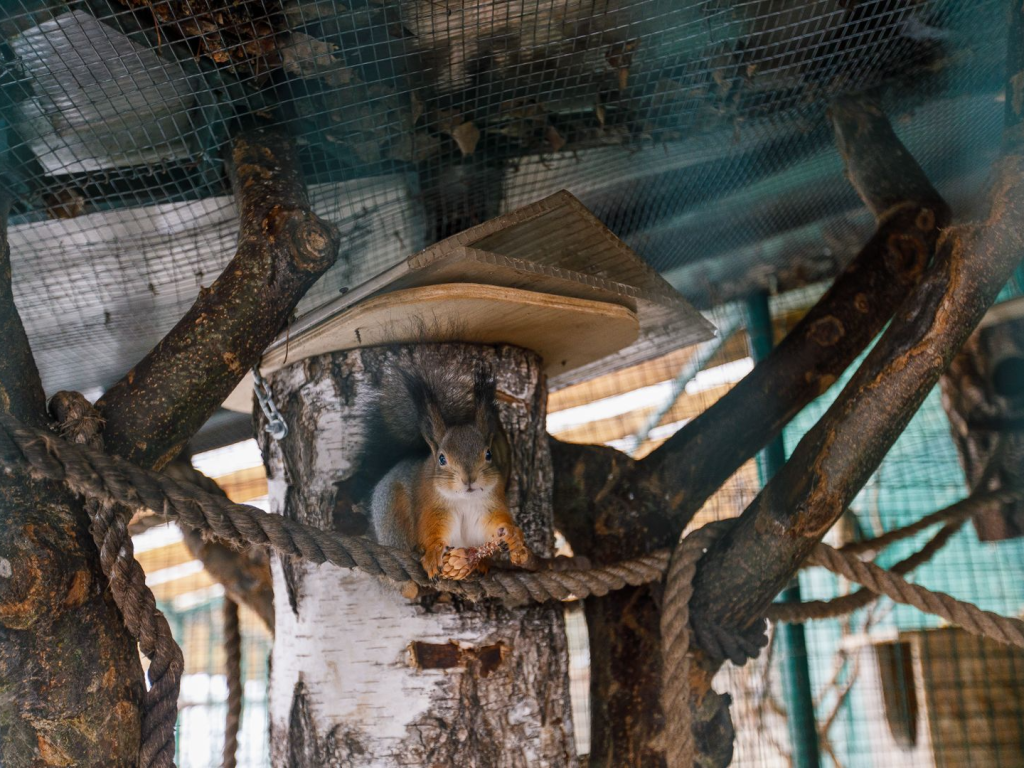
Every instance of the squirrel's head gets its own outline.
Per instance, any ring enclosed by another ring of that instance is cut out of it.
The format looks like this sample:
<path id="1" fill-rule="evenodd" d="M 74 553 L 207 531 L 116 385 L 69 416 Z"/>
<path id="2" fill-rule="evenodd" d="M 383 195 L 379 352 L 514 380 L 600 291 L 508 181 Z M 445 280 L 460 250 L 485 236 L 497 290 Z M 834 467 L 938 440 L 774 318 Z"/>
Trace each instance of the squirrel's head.
<path id="1" fill-rule="evenodd" d="M 438 490 L 448 496 L 472 497 L 478 494 L 482 497 L 504 486 L 507 449 L 504 434 L 498 422 L 494 403 L 495 385 L 493 380 L 478 376 L 475 382 L 473 394 L 473 421 L 448 426 L 435 402 L 424 403 L 421 431 L 432 452 L 432 477 Z"/>

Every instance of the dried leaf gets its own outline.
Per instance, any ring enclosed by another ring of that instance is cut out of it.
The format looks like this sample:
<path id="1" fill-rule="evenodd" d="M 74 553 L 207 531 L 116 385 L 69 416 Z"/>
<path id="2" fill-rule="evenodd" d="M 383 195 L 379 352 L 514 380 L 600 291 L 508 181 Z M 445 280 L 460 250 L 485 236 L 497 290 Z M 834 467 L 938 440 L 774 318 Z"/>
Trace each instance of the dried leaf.
<path id="1" fill-rule="evenodd" d="M 619 90 L 625 90 L 627 86 L 629 74 L 629 67 L 621 67 L 618 71 L 618 80 Z"/>
<path id="2" fill-rule="evenodd" d="M 557 152 L 566 145 L 566 141 L 554 126 L 548 125 L 545 131 L 545 139 L 553 152 Z"/>
<path id="3" fill-rule="evenodd" d="M 460 150 L 464 156 L 472 155 L 474 152 L 481 135 L 479 130 L 473 122 L 464 122 L 451 131 L 451 135 L 458 145 Z"/>
<path id="4" fill-rule="evenodd" d="M 55 192 L 43 196 L 49 218 L 69 219 L 77 217 L 84 212 L 86 200 L 78 189 L 63 187 Z"/>
<path id="5" fill-rule="evenodd" d="M 605 109 L 603 105 L 599 102 L 595 106 L 595 115 L 598 121 L 599 125 L 603 128 L 605 125 Z"/>
<path id="6" fill-rule="evenodd" d="M 352 73 L 343 63 L 331 54 L 338 49 L 335 45 L 303 33 L 294 32 L 289 34 L 279 49 L 285 71 L 302 78 L 313 78 L 318 77 L 335 86 L 346 85 L 351 81 Z"/>

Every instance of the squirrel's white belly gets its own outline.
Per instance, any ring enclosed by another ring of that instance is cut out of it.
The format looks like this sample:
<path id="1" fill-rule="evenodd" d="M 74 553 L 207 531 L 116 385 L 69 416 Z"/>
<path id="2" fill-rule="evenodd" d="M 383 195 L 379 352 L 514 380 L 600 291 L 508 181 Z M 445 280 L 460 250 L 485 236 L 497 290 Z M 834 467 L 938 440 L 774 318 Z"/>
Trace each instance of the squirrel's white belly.
<path id="1" fill-rule="evenodd" d="M 447 500 L 450 505 L 450 510 L 456 519 L 456 524 L 453 528 L 451 541 L 447 542 L 450 546 L 457 548 L 464 547 L 479 547 L 487 543 L 487 537 L 485 529 L 485 521 L 489 508 L 485 494 L 480 493 L 455 496 L 448 496 Z"/>

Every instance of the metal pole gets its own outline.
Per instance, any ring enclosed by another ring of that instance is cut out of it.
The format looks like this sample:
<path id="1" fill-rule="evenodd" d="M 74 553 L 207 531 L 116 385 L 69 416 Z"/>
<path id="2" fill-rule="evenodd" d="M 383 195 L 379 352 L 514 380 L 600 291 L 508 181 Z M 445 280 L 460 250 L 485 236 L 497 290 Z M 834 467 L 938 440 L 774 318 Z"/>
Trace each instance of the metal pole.
<path id="1" fill-rule="evenodd" d="M 810 677 L 804 625 L 785 623 L 777 630 L 783 677 L 784 697 L 788 707 L 788 723 L 792 748 L 792 756 L 794 768 L 816 768 L 820 767 L 818 736 Z M 773 348 L 773 329 L 767 293 L 759 293 L 747 301 L 749 338 L 751 355 L 756 363 L 768 356 Z M 781 434 L 760 453 L 758 465 L 761 483 L 765 484 L 786 462 L 786 452 Z M 795 578 L 780 596 L 778 602 L 797 602 L 801 600 L 799 581 Z"/>

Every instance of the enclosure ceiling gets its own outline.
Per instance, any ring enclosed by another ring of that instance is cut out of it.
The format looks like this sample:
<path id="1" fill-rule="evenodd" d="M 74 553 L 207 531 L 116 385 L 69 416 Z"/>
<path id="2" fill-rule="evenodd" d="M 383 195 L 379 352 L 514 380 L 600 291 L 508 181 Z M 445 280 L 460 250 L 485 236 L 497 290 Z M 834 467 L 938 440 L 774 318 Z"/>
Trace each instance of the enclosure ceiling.
<path id="1" fill-rule="evenodd" d="M 354 282 L 455 230 L 567 187 L 698 306 L 707 306 L 768 285 L 788 286 L 833 275 L 874 225 L 845 180 L 824 112 L 834 94 L 877 85 L 898 132 L 960 217 L 968 215 L 998 144 L 1003 53 L 991 33 L 1002 25 L 1002 4 L 994 1 L 600 0 L 596 2 L 381 0 L 336 3 L 331 0 L 235 1 L 82 0 L 72 4 L 3 0 L 0 32 L 0 184 L 16 196 L 10 231 L 16 295 L 48 391 L 69 387 L 97 393 L 125 372 L 175 322 L 232 255 L 237 226 L 223 164 L 229 134 L 239 122 L 273 111 L 298 138 L 316 209 L 348 232 L 345 258 L 306 296 L 304 310 L 323 303 Z"/>

